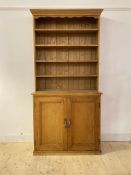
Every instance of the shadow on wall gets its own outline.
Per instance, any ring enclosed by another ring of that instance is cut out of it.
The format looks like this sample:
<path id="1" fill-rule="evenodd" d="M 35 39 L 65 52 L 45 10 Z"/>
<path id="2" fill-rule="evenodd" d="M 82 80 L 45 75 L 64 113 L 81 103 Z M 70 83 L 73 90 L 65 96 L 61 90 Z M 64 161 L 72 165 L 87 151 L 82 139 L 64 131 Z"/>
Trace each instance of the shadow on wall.
<path id="1" fill-rule="evenodd" d="M 101 145 L 101 155 L 107 154 L 115 152 L 115 153 L 119 152 L 123 152 L 123 153 L 127 151 L 127 150 L 131 150 L 131 142 L 102 142 Z"/>

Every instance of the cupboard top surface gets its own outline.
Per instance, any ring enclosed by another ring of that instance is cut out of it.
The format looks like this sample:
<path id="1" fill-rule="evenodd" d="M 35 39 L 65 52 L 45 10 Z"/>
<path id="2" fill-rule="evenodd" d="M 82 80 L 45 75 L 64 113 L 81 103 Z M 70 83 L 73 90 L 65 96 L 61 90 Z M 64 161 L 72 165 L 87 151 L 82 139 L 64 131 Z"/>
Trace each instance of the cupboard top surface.
<path id="1" fill-rule="evenodd" d="M 66 96 L 70 95 L 68 96 L 79 95 L 83 95 L 84 96 L 89 95 L 94 96 L 92 95 L 99 96 L 103 93 L 96 91 L 85 91 L 87 90 L 79 91 L 75 90 L 65 91 L 54 91 L 50 90 L 52 91 L 48 91 L 44 90 L 46 91 L 37 91 L 32 93 L 33 96 L 38 96 L 47 95 L 51 96 L 49 95 L 55 95 L 53 96 L 58 95 L 63 96 L 68 95 Z"/>

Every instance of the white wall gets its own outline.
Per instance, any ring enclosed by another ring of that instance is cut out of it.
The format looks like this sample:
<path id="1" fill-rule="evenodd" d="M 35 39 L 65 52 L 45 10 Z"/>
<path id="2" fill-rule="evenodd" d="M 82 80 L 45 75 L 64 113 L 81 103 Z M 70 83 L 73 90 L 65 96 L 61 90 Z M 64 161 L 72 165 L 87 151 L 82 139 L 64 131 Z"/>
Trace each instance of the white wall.
<path id="1" fill-rule="evenodd" d="M 32 19 L 31 15 L 29 11 L 0 11 L 0 141 L 8 140 L 27 139 L 27 140 L 32 138 L 32 98 L 31 94 L 34 90 L 33 67 L 33 49 L 32 26 Z"/>
<path id="2" fill-rule="evenodd" d="M 33 137 L 33 122 L 32 118 L 33 114 L 32 98 L 31 94 L 34 90 L 33 63 L 33 51 L 32 18 L 29 10 L 19 9 L 7 9 L 7 6 L 27 8 L 36 5 L 33 0 L 31 4 L 26 1 L 25 6 L 23 1 L 11 1 L 5 2 L 0 1 L 1 10 L 0 11 L 0 141 L 30 141 Z M 131 140 L 131 109 L 130 105 L 131 93 L 131 67 L 130 69 L 131 61 L 131 12 L 129 8 L 131 5 L 128 0 L 123 5 L 123 1 L 119 1 L 119 4 L 107 3 L 99 4 L 99 7 L 113 8 L 117 8 L 117 6 L 124 9 L 110 9 L 103 11 L 101 18 L 101 38 L 100 61 L 100 91 L 103 91 L 102 100 L 101 120 L 102 136 L 102 140 Z M 45 6 L 40 7 L 55 7 L 45 1 Z M 55 5 L 59 7 L 63 5 L 56 1 Z M 98 2 L 97 0 L 95 4 L 93 7 L 98 7 Z M 87 1 L 84 8 L 89 8 Z M 37 6 L 39 7 L 41 1 L 38 1 Z M 80 5 L 80 0 L 75 5 Z M 66 7 L 71 7 L 67 2 Z M 81 6 L 82 8 L 84 0 L 82 1 Z"/>
<path id="3" fill-rule="evenodd" d="M 106 11 L 102 13 L 101 22 L 101 35 L 100 66 L 100 89 L 103 93 L 102 100 L 102 131 L 103 139 L 106 140 L 112 139 L 115 140 L 131 140 L 131 104 L 130 100 L 131 96 L 131 11 Z"/>
<path id="4" fill-rule="evenodd" d="M 29 8 L 131 8 L 131 1 L 129 0 L 18 0 L 0 0 L 0 7 L 3 8 L 9 7 Z"/>

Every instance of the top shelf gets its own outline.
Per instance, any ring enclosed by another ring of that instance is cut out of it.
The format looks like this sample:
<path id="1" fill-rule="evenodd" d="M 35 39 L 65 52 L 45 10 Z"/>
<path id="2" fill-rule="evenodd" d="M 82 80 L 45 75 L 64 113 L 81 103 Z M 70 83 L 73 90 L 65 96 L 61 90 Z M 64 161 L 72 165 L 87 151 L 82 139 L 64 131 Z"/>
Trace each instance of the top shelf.
<path id="1" fill-rule="evenodd" d="M 99 46 L 97 44 L 83 45 L 46 45 L 40 44 L 36 44 L 35 47 L 40 48 L 53 48 L 57 49 L 62 48 L 69 48 L 69 49 L 73 48 L 77 49 L 78 48 L 96 48 Z"/>
<path id="2" fill-rule="evenodd" d="M 98 32 L 98 28 L 93 28 L 95 29 L 35 29 L 35 32 L 47 33 L 51 33 L 49 32 L 54 33 L 91 33 Z"/>

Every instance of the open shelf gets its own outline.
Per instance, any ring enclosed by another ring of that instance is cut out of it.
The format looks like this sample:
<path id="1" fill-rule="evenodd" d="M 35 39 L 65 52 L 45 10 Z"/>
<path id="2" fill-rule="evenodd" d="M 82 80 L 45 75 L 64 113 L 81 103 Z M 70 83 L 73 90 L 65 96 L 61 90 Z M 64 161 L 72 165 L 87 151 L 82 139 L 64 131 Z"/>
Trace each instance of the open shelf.
<path id="1" fill-rule="evenodd" d="M 66 29 L 70 30 L 77 29 L 90 29 L 88 30 L 92 29 L 96 29 L 97 28 L 98 30 L 98 18 L 95 17 L 95 18 L 89 16 L 85 17 L 77 17 L 77 18 L 72 16 L 68 17 L 64 16 L 66 17 L 52 17 L 54 18 L 48 17 L 42 17 L 35 20 L 35 29 L 49 29 L 53 30 L 58 29 Z"/>
<path id="2" fill-rule="evenodd" d="M 84 61 L 70 61 L 60 60 L 54 61 L 56 60 L 36 60 L 37 63 L 77 63 L 75 64 L 80 63 L 96 63 L 99 61 L 96 60 L 92 60 L 86 61 L 82 60 Z"/>
<path id="3" fill-rule="evenodd" d="M 65 90 L 71 91 L 74 90 L 97 90 L 97 85 L 96 81 L 97 77 L 49 77 L 47 78 L 43 77 L 39 77 L 41 78 L 37 78 L 36 81 L 37 87 L 37 91 L 40 91 L 44 89 L 45 90 L 53 90 L 51 91 L 58 90 L 62 91 Z"/>
<path id="4" fill-rule="evenodd" d="M 66 77 L 68 78 L 73 77 L 71 78 L 80 77 L 93 77 L 91 78 L 95 77 L 94 78 L 98 76 L 96 75 L 38 75 L 35 77 L 40 78 L 55 78 L 53 77 L 57 78 Z"/>
<path id="5" fill-rule="evenodd" d="M 97 90 L 98 85 L 98 76 L 99 78 L 98 69 L 98 65 L 99 61 L 98 54 L 99 41 L 98 40 L 99 28 L 98 19 L 90 17 L 66 18 L 60 18 L 56 17 L 52 18 L 48 17 L 35 19 L 34 33 L 35 35 L 35 66 L 36 90 L 44 90 L 48 89 L 53 90 L 59 89 L 60 90 L 73 90 L 77 89 L 77 90 L 81 89 L 88 90 Z"/>
<path id="6" fill-rule="evenodd" d="M 48 33 L 91 33 L 98 32 L 98 28 L 93 28 L 95 29 L 35 29 L 35 32 Z"/>
<path id="7" fill-rule="evenodd" d="M 39 48 L 56 48 L 57 49 L 62 48 L 66 48 L 70 49 L 75 48 L 75 49 L 80 48 L 90 48 L 97 47 L 99 46 L 95 44 L 89 45 L 47 45 L 39 44 L 34 45 Z"/>

